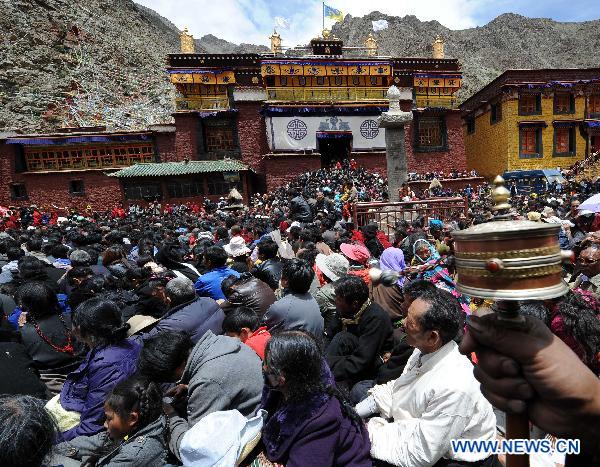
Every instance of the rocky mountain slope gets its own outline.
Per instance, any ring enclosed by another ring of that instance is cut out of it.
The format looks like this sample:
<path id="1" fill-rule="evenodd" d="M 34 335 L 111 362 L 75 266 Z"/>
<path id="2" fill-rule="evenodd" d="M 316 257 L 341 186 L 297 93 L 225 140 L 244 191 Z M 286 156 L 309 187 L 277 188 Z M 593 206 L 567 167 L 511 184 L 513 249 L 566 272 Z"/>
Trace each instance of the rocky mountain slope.
<path id="1" fill-rule="evenodd" d="M 372 29 L 372 21 L 388 20 L 388 28 L 373 33 L 377 40 L 380 55 L 431 57 L 431 45 L 438 35 L 444 40 L 446 57 L 458 58 L 463 66 L 464 78 L 460 97 L 467 98 L 508 68 L 565 68 L 598 67 L 598 60 L 595 52 L 600 46 L 600 20 L 575 23 L 563 23 L 541 18 L 529 18 L 514 14 L 503 14 L 484 26 L 462 30 L 450 30 L 436 21 L 423 22 L 414 16 L 395 17 L 376 12 L 362 17 L 354 17 L 347 15 L 343 22 L 337 23 L 332 32 L 345 41 L 346 45 L 355 46 L 363 45 L 368 34 Z"/>
<path id="2" fill-rule="evenodd" d="M 179 31 L 172 23 L 155 12 L 130 0 L 0 0 L 0 131 L 15 129 L 26 132 L 50 131 L 65 126 L 105 125 L 110 129 L 136 129 L 171 120 L 173 90 L 164 71 L 166 54 L 179 51 Z M 401 56 L 431 56 L 431 42 L 439 35 L 446 41 L 446 56 L 460 58 L 465 75 L 462 97 L 469 96 L 507 68 L 580 67 L 598 66 L 594 51 L 600 49 L 600 21 L 577 23 L 560 23 L 545 19 L 532 19 L 512 14 L 502 15 L 483 27 L 456 31 L 446 28 L 436 21 L 422 22 L 413 16 L 393 17 L 375 12 L 360 18 L 348 16 L 334 27 L 333 32 L 351 46 L 362 45 L 375 20 L 387 19 L 389 28 L 374 33 L 378 40 L 381 54 Z M 237 45 L 207 34 L 196 41 L 198 52 L 220 53 L 265 52 L 266 47 L 247 44 Z"/>

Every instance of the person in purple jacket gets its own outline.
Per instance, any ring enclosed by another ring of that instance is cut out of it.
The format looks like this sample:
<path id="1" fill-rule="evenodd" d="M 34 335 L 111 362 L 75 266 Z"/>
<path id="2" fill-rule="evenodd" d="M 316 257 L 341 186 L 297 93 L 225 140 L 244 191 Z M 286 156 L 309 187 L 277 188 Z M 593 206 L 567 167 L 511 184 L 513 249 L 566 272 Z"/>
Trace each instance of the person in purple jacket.
<path id="1" fill-rule="evenodd" d="M 57 442 L 68 441 L 78 436 L 90 436 L 102 431 L 105 418 L 103 407 L 107 396 L 116 384 L 135 373 L 141 345 L 134 341 L 126 338 L 129 324 L 122 322 L 120 310 L 114 302 L 101 298 L 92 298 L 79 305 L 73 314 L 72 321 L 74 335 L 90 349 L 81 365 L 67 377 L 60 394 L 60 405 L 65 410 L 79 412 L 81 415 L 79 424 L 61 434 Z"/>
<path id="2" fill-rule="evenodd" d="M 268 412 L 262 434 L 262 439 L 265 449 L 264 453 L 269 460 L 290 467 L 303 467 L 309 465 L 317 465 L 325 467 L 372 467 L 369 436 L 365 426 L 352 407 L 335 387 L 332 374 L 326 364 L 314 338 L 302 331 L 284 331 L 273 336 L 267 344 L 263 366 L 265 386 L 261 408 Z"/>

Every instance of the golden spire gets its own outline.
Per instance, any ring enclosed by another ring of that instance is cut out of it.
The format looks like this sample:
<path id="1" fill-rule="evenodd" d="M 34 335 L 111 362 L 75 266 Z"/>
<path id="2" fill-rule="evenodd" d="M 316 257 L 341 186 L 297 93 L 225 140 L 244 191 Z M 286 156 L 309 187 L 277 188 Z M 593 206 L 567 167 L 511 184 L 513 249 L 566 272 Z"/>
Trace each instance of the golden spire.
<path id="1" fill-rule="evenodd" d="M 281 37 L 274 28 L 273 34 L 270 36 L 271 46 L 271 52 L 272 52 L 276 54 L 281 54 L 282 52 L 282 41 Z"/>
<path id="2" fill-rule="evenodd" d="M 193 36 L 189 32 L 186 26 L 180 34 L 181 49 L 181 53 L 186 54 L 195 54 L 195 42 Z"/>
<path id="3" fill-rule="evenodd" d="M 377 54 L 378 48 L 377 41 L 374 37 L 371 31 L 369 34 L 366 40 L 365 41 L 365 46 L 367 50 L 367 55 L 372 56 L 376 56 Z"/>
<path id="4" fill-rule="evenodd" d="M 444 42 L 439 35 L 437 37 L 433 44 L 432 43 L 433 53 L 433 58 L 436 59 L 444 59 L 445 57 L 444 46 Z"/>
<path id="5" fill-rule="evenodd" d="M 508 210 L 512 207 L 509 202 L 510 198 L 510 192 L 505 186 L 505 180 L 499 175 L 494 179 L 493 183 L 495 187 L 492 190 L 492 199 L 495 204 L 492 209 L 494 211 Z"/>

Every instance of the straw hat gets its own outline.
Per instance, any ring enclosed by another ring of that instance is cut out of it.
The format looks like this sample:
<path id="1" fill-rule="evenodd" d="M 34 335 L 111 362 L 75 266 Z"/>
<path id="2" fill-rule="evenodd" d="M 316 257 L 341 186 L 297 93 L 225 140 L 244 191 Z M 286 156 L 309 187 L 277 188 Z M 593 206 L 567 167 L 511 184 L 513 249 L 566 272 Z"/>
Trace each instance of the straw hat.
<path id="1" fill-rule="evenodd" d="M 158 319 L 150 316 L 144 315 L 136 315 L 132 317 L 126 322 L 131 326 L 127 333 L 127 336 L 130 337 L 135 334 L 149 327 L 158 321 Z"/>

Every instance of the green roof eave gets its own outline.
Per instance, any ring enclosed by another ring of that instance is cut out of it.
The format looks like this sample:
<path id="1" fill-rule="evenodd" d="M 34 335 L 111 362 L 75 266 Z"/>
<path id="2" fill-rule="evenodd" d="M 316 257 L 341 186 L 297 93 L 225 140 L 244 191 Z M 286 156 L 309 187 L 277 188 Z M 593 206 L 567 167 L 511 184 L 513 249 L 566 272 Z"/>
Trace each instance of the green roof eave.
<path id="1" fill-rule="evenodd" d="M 187 175 L 221 172 L 246 171 L 252 170 L 250 167 L 237 160 L 228 159 L 222 160 L 187 161 L 177 162 L 151 163 L 139 163 L 122 169 L 108 175 L 112 177 L 122 178 L 145 177 L 161 177 Z"/>

